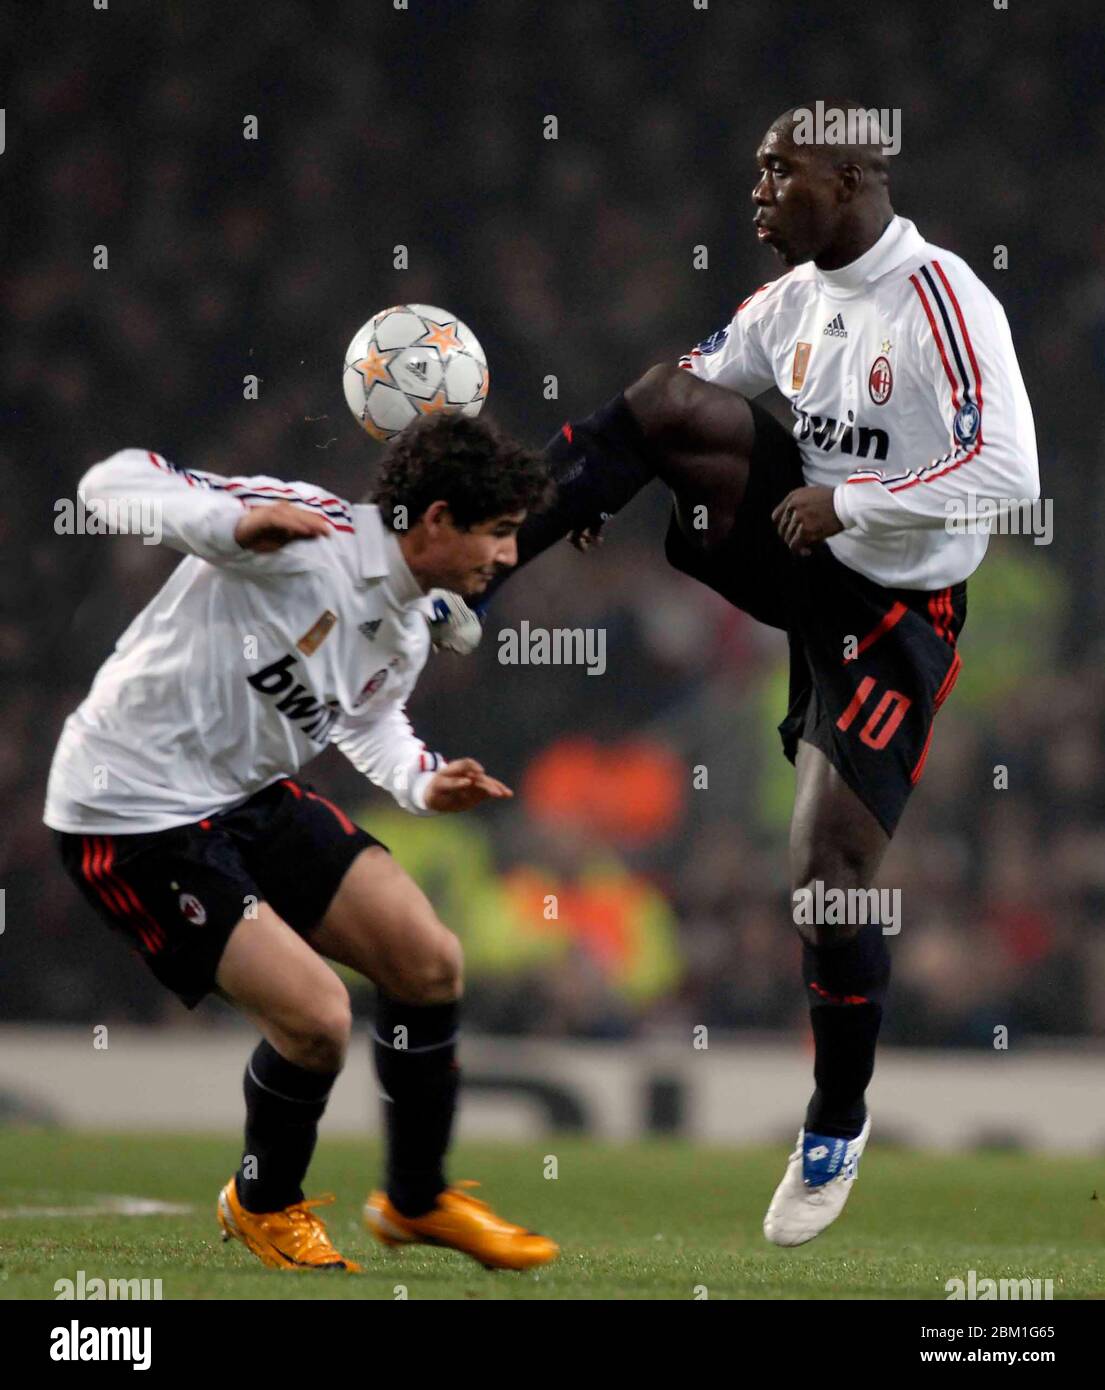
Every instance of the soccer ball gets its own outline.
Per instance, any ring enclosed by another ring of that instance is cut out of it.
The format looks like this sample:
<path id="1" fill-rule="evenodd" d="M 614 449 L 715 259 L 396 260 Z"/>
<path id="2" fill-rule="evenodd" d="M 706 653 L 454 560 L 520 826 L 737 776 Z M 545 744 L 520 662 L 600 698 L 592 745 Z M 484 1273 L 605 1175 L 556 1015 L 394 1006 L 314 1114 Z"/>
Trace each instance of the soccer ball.
<path id="1" fill-rule="evenodd" d="M 413 304 L 390 307 L 379 312 L 355 334 L 345 354 L 343 384 L 346 402 L 362 427 L 377 440 L 388 440 L 421 415 L 443 411 L 457 411 L 470 416 L 478 415 L 487 396 L 489 378 L 484 351 L 472 331 L 451 313 L 433 306 Z"/>

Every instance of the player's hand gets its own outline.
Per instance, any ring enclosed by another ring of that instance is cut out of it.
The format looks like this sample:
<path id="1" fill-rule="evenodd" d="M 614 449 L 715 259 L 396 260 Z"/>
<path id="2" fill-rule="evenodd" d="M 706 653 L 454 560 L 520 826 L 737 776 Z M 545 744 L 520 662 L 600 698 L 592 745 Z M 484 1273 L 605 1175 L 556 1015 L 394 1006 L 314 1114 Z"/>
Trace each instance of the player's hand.
<path id="1" fill-rule="evenodd" d="M 330 523 L 320 514 L 303 509 L 288 502 L 281 501 L 247 509 L 235 527 L 234 537 L 240 547 L 260 553 L 271 553 L 296 540 L 313 539 L 333 533 Z"/>
<path id="2" fill-rule="evenodd" d="M 435 587 L 428 593 L 433 603 L 433 617 L 429 623 L 431 639 L 435 648 L 446 649 L 462 654 L 471 654 L 479 645 L 482 635 L 482 626 L 479 618 L 457 593 Z"/>
<path id="3" fill-rule="evenodd" d="M 802 555 L 810 555 L 812 547 L 844 529 L 835 511 L 833 503 L 833 489 L 825 486 L 806 486 L 791 491 L 771 514 L 782 539 L 792 552 Z"/>
<path id="4" fill-rule="evenodd" d="M 513 792 L 504 784 L 486 774 L 481 764 L 471 758 L 463 758 L 449 762 L 435 774 L 429 783 L 425 798 L 426 808 L 438 812 L 455 812 L 470 809 L 486 799 L 501 799 L 513 797 Z"/>
<path id="5" fill-rule="evenodd" d="M 584 552 L 603 543 L 604 537 L 602 526 L 589 527 L 569 533 L 569 542 L 579 551 Z"/>

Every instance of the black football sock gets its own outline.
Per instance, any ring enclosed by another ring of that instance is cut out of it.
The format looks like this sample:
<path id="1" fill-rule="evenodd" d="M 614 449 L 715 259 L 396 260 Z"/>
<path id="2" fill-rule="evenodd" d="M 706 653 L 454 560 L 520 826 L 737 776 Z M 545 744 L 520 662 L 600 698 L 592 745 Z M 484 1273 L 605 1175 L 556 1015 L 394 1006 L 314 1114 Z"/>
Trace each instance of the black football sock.
<path id="1" fill-rule="evenodd" d="M 302 1183 L 315 1148 L 318 1125 L 337 1074 L 311 1071 L 283 1058 L 267 1040 L 262 1040 L 250 1058 L 243 1080 L 247 1111 L 244 1152 L 236 1183 L 239 1201 L 247 1211 L 258 1213 L 277 1211 L 303 1199 Z"/>
<path id="2" fill-rule="evenodd" d="M 866 1117 L 864 1095 L 873 1073 L 883 1002 L 890 975 L 890 955 L 880 924 L 868 924 L 846 943 L 830 946 L 803 945 L 803 975 L 807 990 L 815 1049 L 815 1090 L 808 1107 L 805 1122 L 807 1131 L 834 1137 L 851 1138 L 859 1134 Z"/>
<path id="3" fill-rule="evenodd" d="M 445 1187 L 444 1159 L 450 1138 L 461 1074 L 456 1060 L 460 1001 L 436 1005 L 407 1005 L 379 993 L 374 1042 L 374 1060 L 383 1097 L 387 1153 L 387 1195 L 403 1216 L 417 1217 L 430 1210 Z"/>
<path id="4" fill-rule="evenodd" d="M 574 531 L 598 526 L 621 509 L 655 476 L 657 466 L 637 421 L 625 401 L 621 393 L 583 421 L 565 424 L 546 447 L 545 454 L 556 489 L 549 506 L 528 516 L 517 536 L 518 565 L 495 579 L 482 596 L 478 611 L 482 611 L 493 592 L 510 574 Z"/>

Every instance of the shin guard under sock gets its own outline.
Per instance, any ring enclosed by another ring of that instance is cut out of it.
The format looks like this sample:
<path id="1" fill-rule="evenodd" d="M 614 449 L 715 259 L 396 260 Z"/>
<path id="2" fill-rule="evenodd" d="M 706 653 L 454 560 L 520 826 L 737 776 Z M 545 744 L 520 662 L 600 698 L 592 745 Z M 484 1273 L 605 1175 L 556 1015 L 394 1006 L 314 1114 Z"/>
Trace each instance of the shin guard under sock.
<path id="1" fill-rule="evenodd" d="M 804 1121 L 807 1131 L 845 1139 L 858 1135 L 866 1118 L 864 1094 L 872 1077 L 883 1002 L 890 975 L 890 956 L 880 924 L 868 924 L 849 940 L 841 945 L 817 946 L 803 943 L 803 968 L 815 1046 L 815 1090 Z"/>
<path id="2" fill-rule="evenodd" d="M 482 613 L 493 592 L 513 572 L 571 533 L 598 526 L 619 511 L 656 475 L 656 463 L 634 415 L 620 394 L 581 422 L 565 424 L 546 447 L 545 454 L 556 489 L 549 506 L 528 516 L 518 535 L 518 561 L 514 569 L 496 577 L 482 595 L 478 610 Z"/>
<path id="3" fill-rule="evenodd" d="M 317 1128 L 337 1073 L 313 1072 L 283 1058 L 267 1040 L 262 1040 L 251 1056 L 243 1079 L 247 1113 L 244 1154 L 236 1179 L 238 1199 L 247 1211 L 258 1213 L 277 1211 L 303 1199 L 302 1183 L 317 1141 Z"/>
<path id="4" fill-rule="evenodd" d="M 444 1157 L 449 1144 L 459 1085 L 459 1072 L 456 1057 L 460 1001 L 437 1005 L 407 1005 L 379 993 L 374 1045 L 375 1067 L 383 1095 L 387 1153 L 387 1194 L 402 1215 L 415 1218 L 431 1209 L 445 1185 Z"/>

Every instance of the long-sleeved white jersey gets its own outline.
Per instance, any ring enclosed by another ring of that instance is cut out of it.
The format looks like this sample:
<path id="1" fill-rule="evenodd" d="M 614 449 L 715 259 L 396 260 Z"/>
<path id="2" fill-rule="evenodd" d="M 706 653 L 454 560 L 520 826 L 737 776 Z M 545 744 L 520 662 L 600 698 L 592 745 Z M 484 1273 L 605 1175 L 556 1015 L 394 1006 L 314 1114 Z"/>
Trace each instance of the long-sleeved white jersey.
<path id="1" fill-rule="evenodd" d="M 114 528 L 135 504 L 160 527 L 163 541 L 188 555 L 130 625 L 94 679 L 89 695 L 64 725 L 51 767 L 44 820 L 61 832 L 145 833 L 193 822 L 231 807 L 299 768 L 334 742 L 369 779 L 414 814 L 426 813 L 425 788 L 442 760 L 415 737 L 403 707 L 429 655 L 432 602 L 420 589 L 376 507 L 350 504 L 305 483 L 262 477 L 229 478 L 180 468 L 147 450 L 125 449 L 91 468 L 79 484 L 80 501 Z M 265 554 L 241 549 L 232 534 L 246 507 L 280 500 L 319 512 L 330 520 L 330 533 Z"/>
<path id="2" fill-rule="evenodd" d="M 977 516 L 992 520 L 995 508 L 1036 501 L 1040 493 L 1034 421 L 1001 304 L 957 255 L 925 242 L 911 221 L 895 216 L 879 239 L 861 258 L 838 270 L 824 271 L 809 261 L 756 291 L 739 306 L 730 324 L 694 348 L 679 364 L 707 380 L 754 398 L 773 385 L 790 401 L 806 484 L 834 487 L 834 507 L 845 530 L 826 542 L 839 561 L 884 586 L 931 590 L 964 580 L 977 568 L 987 548 L 988 527 L 971 525 Z"/>

